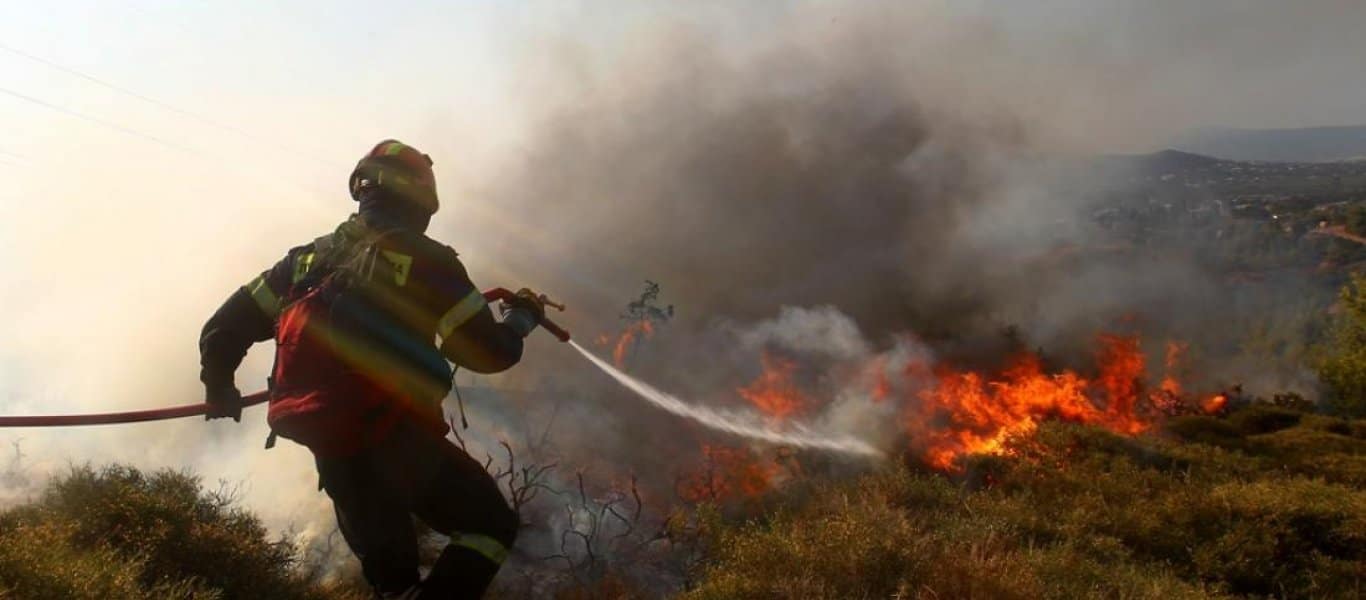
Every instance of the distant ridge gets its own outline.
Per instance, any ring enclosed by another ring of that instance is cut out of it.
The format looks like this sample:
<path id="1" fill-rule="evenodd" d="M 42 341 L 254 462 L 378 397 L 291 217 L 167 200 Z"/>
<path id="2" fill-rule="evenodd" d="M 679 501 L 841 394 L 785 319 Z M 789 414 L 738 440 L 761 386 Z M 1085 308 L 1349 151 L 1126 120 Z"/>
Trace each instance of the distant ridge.
<path id="1" fill-rule="evenodd" d="M 1097 166 L 1120 169 L 1148 174 L 1160 174 L 1176 172 L 1184 172 L 1209 168 L 1229 161 L 1199 154 L 1170 149 L 1147 154 L 1123 154 L 1103 155 L 1097 158 Z"/>
<path id="2" fill-rule="evenodd" d="M 1170 149 L 1150 154 L 1131 157 L 1142 168 L 1155 171 L 1176 171 L 1210 167 L 1224 161 L 1212 156 Z"/>
<path id="3" fill-rule="evenodd" d="M 1213 129 L 1194 132 L 1179 139 L 1171 145 L 1181 150 L 1227 159 L 1247 161 L 1300 162 L 1325 162 L 1366 158 L 1366 126 L 1340 126 L 1288 129 Z"/>

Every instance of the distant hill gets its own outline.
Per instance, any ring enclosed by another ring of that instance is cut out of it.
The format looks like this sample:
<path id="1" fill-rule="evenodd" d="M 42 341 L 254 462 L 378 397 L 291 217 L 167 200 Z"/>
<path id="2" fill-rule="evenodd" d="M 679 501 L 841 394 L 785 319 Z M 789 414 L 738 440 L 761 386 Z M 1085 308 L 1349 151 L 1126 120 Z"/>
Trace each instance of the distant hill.
<path id="1" fill-rule="evenodd" d="M 1162 172 L 1184 171 L 1210 168 L 1228 162 L 1209 156 L 1169 149 L 1150 154 L 1132 156 L 1128 157 L 1131 165 L 1145 171 Z"/>
<path id="2" fill-rule="evenodd" d="M 1180 138 L 1170 145 L 1181 150 L 1232 160 L 1290 162 L 1322 162 L 1366 158 L 1366 126 L 1343 126 L 1290 129 L 1214 129 L 1198 131 Z"/>
<path id="3" fill-rule="evenodd" d="M 1204 170 L 1236 163 L 1227 160 L 1176 150 L 1169 149 L 1147 154 L 1115 154 L 1098 156 L 1084 165 L 1090 168 L 1098 168 L 1109 172 L 1150 176 L 1168 173 L 1184 173 Z"/>

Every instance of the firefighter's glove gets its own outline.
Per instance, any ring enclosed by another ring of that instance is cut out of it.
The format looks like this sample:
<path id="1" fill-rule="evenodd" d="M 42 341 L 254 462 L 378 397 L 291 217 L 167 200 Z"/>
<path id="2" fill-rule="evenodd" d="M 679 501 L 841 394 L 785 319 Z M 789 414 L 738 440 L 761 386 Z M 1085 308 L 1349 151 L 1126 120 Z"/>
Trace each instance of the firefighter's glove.
<path id="1" fill-rule="evenodd" d="M 513 298 L 505 302 L 503 322 L 524 338 L 534 330 L 546 313 L 543 299 L 529 289 L 523 288 L 517 292 Z"/>
<path id="2" fill-rule="evenodd" d="M 243 402 L 241 394 L 235 386 L 229 384 L 206 387 L 206 403 L 208 407 L 205 413 L 205 419 L 209 420 L 228 417 L 232 418 L 235 422 L 240 422 Z"/>

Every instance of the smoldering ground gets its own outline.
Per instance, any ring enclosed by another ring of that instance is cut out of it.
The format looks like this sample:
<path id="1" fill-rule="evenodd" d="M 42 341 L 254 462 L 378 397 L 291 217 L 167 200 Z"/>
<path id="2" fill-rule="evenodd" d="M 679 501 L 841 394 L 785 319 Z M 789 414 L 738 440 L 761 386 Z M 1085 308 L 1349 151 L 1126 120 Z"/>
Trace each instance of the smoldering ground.
<path id="1" fill-rule="evenodd" d="M 1309 118 L 1346 119 L 1363 80 L 1343 58 L 1363 55 L 1359 3 L 1149 2 L 1050 3 L 1026 9 L 993 3 L 968 11 L 928 3 L 811 5 L 734 10 L 704 3 L 694 12 L 648 8 L 611 34 L 572 19 L 516 36 L 522 52 L 507 92 L 523 132 L 497 155 L 460 156 L 484 133 L 477 127 L 435 127 L 425 139 L 406 139 L 435 155 L 445 206 L 431 233 L 461 251 L 479 285 L 535 286 L 570 305 L 564 320 L 582 341 L 619 329 L 618 313 L 646 278 L 658 281 L 679 315 L 630 357 L 629 370 L 699 403 L 739 404 L 734 389 L 754 379 L 763 348 L 776 347 L 814 367 L 891 350 L 990 362 L 1008 350 L 998 334 L 1014 324 L 1028 344 L 1079 361 L 1092 334 L 1137 310 L 1154 337 L 1218 337 L 1225 298 L 1200 265 L 1139 253 L 1040 261 L 1061 244 L 1084 248 L 1111 242 L 1079 220 L 1076 175 L 1060 176 L 1053 155 L 1150 147 L 1168 134 L 1230 115 L 1238 124 L 1299 125 Z M 119 183 L 94 197 L 52 168 L 1 227 L 20 262 L 3 306 L 23 318 L 6 322 L 7 411 L 45 413 L 47 406 L 133 407 L 196 397 L 193 333 L 224 294 L 279 256 L 283 239 L 308 240 L 332 224 L 333 198 L 313 197 L 306 215 L 277 209 L 299 197 L 217 191 L 177 180 L 221 181 L 222 173 L 194 167 L 148 187 L 159 165 L 132 160 L 140 177 L 119 177 L 121 147 L 110 144 L 79 157 L 110 166 L 90 178 Z M 548 423 L 561 487 L 573 488 L 575 469 L 601 481 L 638 473 L 663 507 L 679 470 L 697 466 L 700 446 L 717 439 L 635 401 L 548 337 L 536 334 L 524 364 L 495 386 L 557 391 L 525 405 L 471 399 L 473 451 L 498 456 L 500 436 L 521 450 Z M 244 501 L 280 529 L 291 523 L 314 535 L 329 532 L 332 521 L 303 449 L 260 451 L 261 417 L 243 430 L 188 422 L 114 430 L 23 434 L 32 461 L 116 460 L 197 468 L 211 479 L 249 480 Z M 879 439 L 877 410 L 814 374 L 811 394 L 829 393 L 811 419 Z M 207 225 L 188 225 L 175 200 L 187 197 L 222 199 Z M 259 236 L 234 259 L 201 248 L 231 248 L 244 231 Z M 261 381 L 268 358 L 258 351 L 238 381 Z M 528 552 L 545 553 L 557 534 L 527 535 Z"/>

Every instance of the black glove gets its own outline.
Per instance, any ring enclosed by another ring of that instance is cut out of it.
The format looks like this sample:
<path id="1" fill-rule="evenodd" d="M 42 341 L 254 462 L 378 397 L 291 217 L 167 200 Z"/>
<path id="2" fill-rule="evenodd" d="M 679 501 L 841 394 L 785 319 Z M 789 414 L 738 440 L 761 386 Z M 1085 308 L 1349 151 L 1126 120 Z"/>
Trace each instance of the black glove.
<path id="1" fill-rule="evenodd" d="M 545 314 L 545 307 L 542 298 L 529 289 L 523 288 L 517 292 L 513 298 L 505 301 L 504 318 L 503 322 L 523 337 L 529 335 L 539 323 Z"/>
<path id="2" fill-rule="evenodd" d="M 236 422 L 240 422 L 242 410 L 242 397 L 238 389 L 230 384 L 225 386 L 216 386 L 206 387 L 206 403 L 209 407 L 205 413 L 205 420 L 230 417 Z"/>

